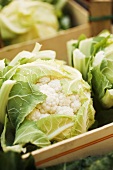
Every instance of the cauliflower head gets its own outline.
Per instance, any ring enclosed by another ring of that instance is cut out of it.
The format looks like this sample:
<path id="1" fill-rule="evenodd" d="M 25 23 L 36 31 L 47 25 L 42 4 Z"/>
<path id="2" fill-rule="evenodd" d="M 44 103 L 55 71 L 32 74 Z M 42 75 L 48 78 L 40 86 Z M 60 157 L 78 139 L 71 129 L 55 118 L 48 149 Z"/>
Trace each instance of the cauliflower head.
<path id="1" fill-rule="evenodd" d="M 56 59 L 56 53 L 51 50 L 46 50 L 40 51 L 41 46 L 37 43 L 35 47 L 32 52 L 24 51 L 20 52 L 9 64 L 7 69 L 4 69 L 9 71 L 4 75 L 4 79 L 11 79 L 14 83 L 9 94 L 7 105 L 7 113 L 9 121 L 13 126 L 15 130 L 15 135 L 14 145 L 20 144 L 22 146 L 27 144 L 25 143 L 31 143 L 39 147 L 43 147 L 48 145 L 53 142 L 57 142 L 83 133 L 87 132 L 92 125 L 95 121 L 95 111 L 93 105 L 93 101 L 91 97 L 91 90 L 89 84 L 83 80 L 82 75 L 78 70 L 67 65 L 64 61 Z"/>
<path id="2" fill-rule="evenodd" d="M 54 6 L 51 4 L 44 2 L 28 0 L 23 0 L 22 2 L 20 1 L 13 1 L 7 5 L 1 10 L 0 15 L 1 35 L 3 40 L 8 40 L 12 44 L 21 42 L 26 41 L 37 38 L 45 38 L 56 35 L 58 31 L 59 27 L 59 24 L 58 19 L 56 15 Z"/>

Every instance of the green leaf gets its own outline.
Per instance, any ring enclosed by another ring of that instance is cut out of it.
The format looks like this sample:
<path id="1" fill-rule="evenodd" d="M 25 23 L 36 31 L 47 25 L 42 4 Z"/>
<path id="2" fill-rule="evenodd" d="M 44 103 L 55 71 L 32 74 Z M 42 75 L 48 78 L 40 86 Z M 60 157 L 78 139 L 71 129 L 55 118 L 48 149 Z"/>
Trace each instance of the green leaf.
<path id="1" fill-rule="evenodd" d="M 5 80 L 9 80 L 12 79 L 13 75 L 15 74 L 18 67 L 18 65 L 16 65 L 13 67 L 8 65 L 8 66 L 5 67 L 3 71 L 3 77 L 1 77 Z"/>
<path id="2" fill-rule="evenodd" d="M 84 96 L 86 95 L 84 94 L 85 92 L 86 91 L 90 93 L 90 87 L 88 83 L 84 81 L 81 77 L 77 76 L 79 77 L 74 78 L 76 79 L 70 80 L 66 79 L 62 79 L 61 82 L 63 90 L 63 92 L 67 95 L 74 94 L 78 94 L 79 96 L 79 98 L 83 98 L 83 96 L 85 100 L 86 97 L 87 99 L 89 98 Z M 80 95 L 81 93 L 81 97 Z"/>
<path id="3" fill-rule="evenodd" d="M 73 51 L 76 47 L 77 49 L 78 41 L 79 40 L 71 40 L 69 41 L 68 41 L 66 45 L 67 45 L 67 50 L 68 58 L 68 62 L 70 66 L 74 66 L 73 63 Z"/>
<path id="4" fill-rule="evenodd" d="M 93 38 L 89 38 L 89 39 L 82 35 L 81 35 L 78 40 L 71 40 L 67 42 L 67 47 L 68 57 L 69 65 L 73 66 L 75 68 L 80 71 L 84 79 L 87 80 L 87 75 L 89 67 L 89 61 L 91 57 L 90 58 L 91 54 L 91 48 L 93 40 Z"/>
<path id="5" fill-rule="evenodd" d="M 105 47 L 109 38 L 109 36 L 105 37 L 98 36 L 93 38 L 93 42 L 91 48 L 91 56 L 95 56 L 96 54 L 99 50 L 103 50 Z"/>
<path id="6" fill-rule="evenodd" d="M 35 85 L 25 82 L 17 82 L 13 87 L 9 95 L 9 98 L 7 106 L 7 110 L 9 118 L 15 128 L 18 128 L 20 124 L 21 123 L 22 123 L 27 115 L 35 108 L 37 104 L 41 103 L 46 99 L 46 95 L 45 95 L 39 91 L 38 87 L 39 86 Z"/>
<path id="7" fill-rule="evenodd" d="M 102 104 L 104 108 L 111 108 L 113 105 L 113 89 L 107 90 L 109 89 L 107 89 L 102 99 L 101 100 Z"/>
<path id="8" fill-rule="evenodd" d="M 55 141 L 59 141 L 75 136 L 80 134 L 86 132 L 89 128 L 94 122 L 94 109 L 92 105 L 92 100 L 87 100 L 81 107 L 77 113 L 76 115 L 72 116 L 65 115 L 61 115 L 55 114 L 57 115 L 51 115 L 41 119 L 37 121 L 37 125 L 39 129 L 45 133 L 48 137 L 49 140 Z"/>
<path id="9" fill-rule="evenodd" d="M 81 52 L 87 57 L 85 58 L 89 58 L 91 55 L 91 47 L 93 42 L 93 38 L 87 38 L 82 40 L 81 40 L 79 44 L 79 47 L 78 47 Z"/>
<path id="10" fill-rule="evenodd" d="M 9 4 L 12 0 L 0 0 L 0 5 L 2 8 Z"/>
<path id="11" fill-rule="evenodd" d="M 27 51 L 23 51 L 19 53 L 13 58 L 15 59 L 11 59 L 13 60 L 9 63 L 9 66 L 12 66 L 19 65 L 34 61 L 35 59 L 35 55 L 32 53 Z"/>
<path id="12" fill-rule="evenodd" d="M 95 117 L 94 112 L 95 112 L 93 107 L 92 104 L 92 100 L 88 100 L 85 102 L 84 103 L 79 110 L 76 115 L 76 119 L 73 129 L 74 132 L 72 133 L 75 133 L 77 135 L 87 132 L 88 130 L 95 121 L 94 118 Z"/>
<path id="13" fill-rule="evenodd" d="M 5 59 L 1 59 L 3 60 L 0 60 L 0 72 L 4 72 L 3 71 L 5 67 Z"/>
<path id="14" fill-rule="evenodd" d="M 49 140 L 54 140 L 58 141 L 71 137 L 71 130 L 74 124 L 74 121 L 75 117 L 73 116 L 61 115 L 55 114 L 57 115 L 51 115 L 41 119 L 37 121 L 37 125 L 38 129 L 39 129 L 44 133 L 46 134 Z M 58 135 L 59 137 L 59 138 L 57 137 Z"/>
<path id="15" fill-rule="evenodd" d="M 4 124 L 6 111 L 7 101 L 8 103 L 9 94 L 12 88 L 16 82 L 15 80 L 6 80 L 2 85 L 0 91 L 0 121 L 3 125 Z"/>
<path id="16" fill-rule="evenodd" d="M 109 81 L 103 73 L 102 75 L 102 73 L 99 66 L 97 66 L 93 68 L 91 72 L 92 74 L 92 80 L 91 85 L 92 83 L 93 92 L 98 99 L 101 100 L 102 97 L 104 96 L 106 89 L 110 89 L 112 86 L 112 85 Z"/>
<path id="17" fill-rule="evenodd" d="M 17 145 L 13 145 L 14 140 L 15 136 L 15 130 L 10 121 L 8 121 L 7 115 L 5 118 L 5 123 L 3 131 L 1 137 L 1 142 L 2 150 L 5 152 L 11 151 L 18 152 L 25 152 L 26 150 L 21 144 Z"/>
<path id="18" fill-rule="evenodd" d="M 34 84 L 37 83 L 38 79 L 45 76 L 52 76 L 57 78 L 68 77 L 69 79 L 69 75 L 65 72 L 62 71 L 63 67 L 62 66 L 62 61 L 61 64 L 57 63 L 56 61 L 50 60 L 45 60 L 47 61 L 41 60 L 40 59 L 36 61 L 31 63 L 24 64 L 20 66 L 19 65 L 17 71 L 13 77 L 13 79 L 17 80 L 18 81 L 22 81 L 34 83 Z"/>
<path id="19" fill-rule="evenodd" d="M 31 155 L 30 154 L 27 158 L 23 159 L 22 158 L 20 153 L 15 153 L 17 152 L 8 151 L 10 152 L 0 152 L 0 170 L 10 170 L 8 169 L 15 170 L 21 170 L 19 169 L 24 170 L 36 170 L 35 162 L 33 156 Z"/>
<path id="20" fill-rule="evenodd" d="M 47 136 L 43 132 L 38 129 L 36 122 L 27 120 L 25 120 L 16 131 L 16 134 L 14 144 L 20 144 L 25 145 L 26 143 L 30 143 L 36 145 L 38 147 L 44 147 L 50 145 L 50 142 Z"/>
<path id="21" fill-rule="evenodd" d="M 47 59 L 45 60 L 51 59 L 55 59 L 56 55 L 56 52 L 51 50 L 45 50 L 39 51 L 41 47 L 42 46 L 38 43 L 36 43 L 34 49 L 33 48 L 32 52 L 27 51 L 23 51 L 17 54 L 12 60 L 9 64 L 8 66 L 13 66 L 13 67 L 17 65 L 17 66 L 20 65 L 33 62 L 40 58 L 41 59 Z"/>

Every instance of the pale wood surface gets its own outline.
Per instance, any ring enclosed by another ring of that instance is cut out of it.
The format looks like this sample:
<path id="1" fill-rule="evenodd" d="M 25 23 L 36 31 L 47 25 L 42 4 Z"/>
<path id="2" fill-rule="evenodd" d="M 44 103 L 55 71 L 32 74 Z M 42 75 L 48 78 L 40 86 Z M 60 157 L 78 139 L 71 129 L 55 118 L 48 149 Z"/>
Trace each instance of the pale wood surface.
<path id="1" fill-rule="evenodd" d="M 1 49 L 0 52 L 0 59 L 7 58 L 10 60 L 14 58 L 18 53 L 24 50 L 32 51 L 32 50 L 34 47 L 36 42 L 38 42 L 43 45 L 42 46 L 41 50 L 55 50 L 57 55 L 58 60 L 59 59 L 62 59 L 66 61 L 67 61 L 67 51 L 66 42 L 69 40 L 73 39 L 77 39 L 80 35 L 84 33 L 85 35 L 89 37 L 92 36 L 91 33 L 91 25 L 88 23 L 84 24 L 77 27 L 76 27 L 69 29 L 70 30 L 60 32 L 57 36 L 53 37 L 43 40 L 33 40 L 29 42 L 13 45 L 8 46 Z"/>
<path id="2" fill-rule="evenodd" d="M 96 18 L 101 17 L 112 16 L 112 0 L 92 0 L 90 4 L 89 10 L 90 16 L 94 17 L 98 17 Z M 112 22 L 111 19 L 107 19 L 105 20 L 93 21 L 91 22 L 92 26 L 92 32 L 94 36 L 96 35 L 105 29 L 109 30 L 110 32 L 111 30 L 111 26 Z"/>
<path id="3" fill-rule="evenodd" d="M 88 157 L 86 156 L 101 155 L 110 152 L 112 149 L 113 151 L 113 144 L 112 146 L 113 140 L 113 123 L 111 123 L 109 124 L 104 126 L 100 128 L 95 129 L 85 133 L 71 138 L 57 143 L 47 147 L 41 149 L 35 150 L 37 151 L 32 152 L 33 157 L 34 156 L 36 164 L 39 167 L 45 167 L 57 164 L 64 162 L 73 161 L 78 159 Z M 22 157 L 25 158 L 30 154 L 27 154 Z"/>

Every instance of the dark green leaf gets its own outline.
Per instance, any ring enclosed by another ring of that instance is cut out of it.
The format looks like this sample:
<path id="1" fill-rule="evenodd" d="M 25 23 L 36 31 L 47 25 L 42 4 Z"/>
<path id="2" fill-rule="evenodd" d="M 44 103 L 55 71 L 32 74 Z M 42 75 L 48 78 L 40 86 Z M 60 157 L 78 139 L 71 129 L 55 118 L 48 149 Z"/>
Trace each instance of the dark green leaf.
<path id="1" fill-rule="evenodd" d="M 26 159 L 22 159 L 21 154 L 14 152 L 5 152 L 7 153 L 0 152 L 0 170 L 36 170 L 35 163 L 34 164 L 34 159 L 31 155 L 27 158 Z"/>
<path id="2" fill-rule="evenodd" d="M 0 0 L 0 5 L 2 8 L 10 3 L 12 0 Z"/>

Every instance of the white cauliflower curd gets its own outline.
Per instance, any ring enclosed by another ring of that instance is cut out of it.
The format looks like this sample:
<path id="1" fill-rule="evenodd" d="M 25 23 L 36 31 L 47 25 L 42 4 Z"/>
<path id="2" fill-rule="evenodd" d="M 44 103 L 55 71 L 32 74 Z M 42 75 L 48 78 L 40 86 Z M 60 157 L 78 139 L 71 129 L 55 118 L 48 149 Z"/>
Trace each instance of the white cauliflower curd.
<path id="1" fill-rule="evenodd" d="M 74 94 L 68 95 L 64 94 L 62 86 L 60 80 L 56 79 L 52 79 L 52 80 L 48 77 L 44 77 L 38 80 L 40 81 L 36 84 L 39 85 L 39 88 L 42 93 L 46 94 L 47 98 L 46 99 L 42 104 L 38 104 L 36 108 L 32 111 L 28 117 L 28 119 L 36 121 L 46 116 L 49 116 L 49 114 L 60 114 L 72 116 L 77 113 L 78 110 L 81 106 L 81 102 L 79 97 L 78 94 Z"/>

